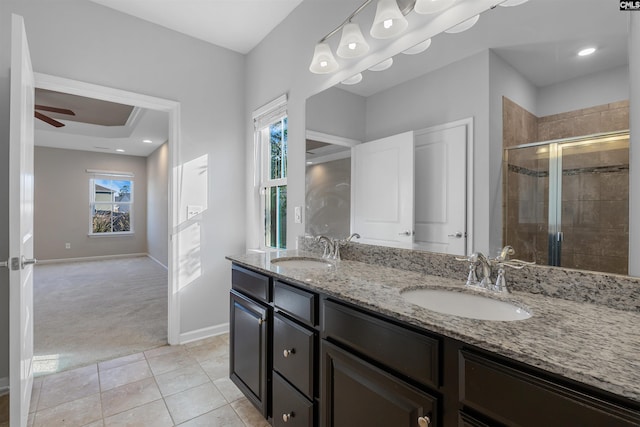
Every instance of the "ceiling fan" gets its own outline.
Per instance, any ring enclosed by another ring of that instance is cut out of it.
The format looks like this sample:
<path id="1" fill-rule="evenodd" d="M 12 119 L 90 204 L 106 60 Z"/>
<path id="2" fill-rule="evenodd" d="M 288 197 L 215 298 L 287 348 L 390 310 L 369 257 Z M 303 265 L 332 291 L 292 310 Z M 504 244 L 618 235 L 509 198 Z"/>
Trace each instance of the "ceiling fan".
<path id="1" fill-rule="evenodd" d="M 36 104 L 34 107 L 35 111 L 34 112 L 35 117 L 57 128 L 65 126 L 65 124 L 37 111 L 38 110 L 56 113 L 66 115 L 70 115 L 75 116 L 75 114 L 72 110 L 60 108 L 41 105 Z"/>

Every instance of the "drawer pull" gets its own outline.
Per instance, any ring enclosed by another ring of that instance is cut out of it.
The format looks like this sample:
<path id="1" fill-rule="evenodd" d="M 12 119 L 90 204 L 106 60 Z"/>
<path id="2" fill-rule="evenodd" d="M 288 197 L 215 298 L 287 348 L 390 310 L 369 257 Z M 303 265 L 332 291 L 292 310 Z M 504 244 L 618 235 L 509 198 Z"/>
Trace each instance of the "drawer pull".
<path id="1" fill-rule="evenodd" d="M 292 418 L 295 416 L 294 412 L 290 412 L 292 413 L 286 413 L 282 415 L 283 422 L 287 422 Z"/>
<path id="2" fill-rule="evenodd" d="M 283 356 L 286 358 L 288 358 L 290 355 L 295 354 L 295 350 L 293 347 L 291 350 L 285 349 L 283 352 Z"/>
<path id="3" fill-rule="evenodd" d="M 427 416 L 420 416 L 422 417 L 418 417 L 418 423 L 419 427 L 429 427 L 431 422 L 429 417 Z"/>

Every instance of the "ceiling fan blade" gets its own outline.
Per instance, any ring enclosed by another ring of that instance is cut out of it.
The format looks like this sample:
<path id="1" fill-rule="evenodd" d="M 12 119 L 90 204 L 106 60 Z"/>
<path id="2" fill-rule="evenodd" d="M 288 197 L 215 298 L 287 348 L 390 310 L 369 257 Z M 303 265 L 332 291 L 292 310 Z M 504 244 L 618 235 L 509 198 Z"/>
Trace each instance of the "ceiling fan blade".
<path id="1" fill-rule="evenodd" d="M 37 110 L 39 110 L 51 112 L 68 115 L 72 115 L 75 116 L 75 114 L 72 110 L 54 107 L 52 107 L 41 105 L 36 104 L 34 108 Z"/>
<path id="2" fill-rule="evenodd" d="M 34 111 L 34 113 L 35 117 L 57 128 L 65 126 L 66 125 L 62 123 L 47 116 L 42 114 L 37 111 Z"/>

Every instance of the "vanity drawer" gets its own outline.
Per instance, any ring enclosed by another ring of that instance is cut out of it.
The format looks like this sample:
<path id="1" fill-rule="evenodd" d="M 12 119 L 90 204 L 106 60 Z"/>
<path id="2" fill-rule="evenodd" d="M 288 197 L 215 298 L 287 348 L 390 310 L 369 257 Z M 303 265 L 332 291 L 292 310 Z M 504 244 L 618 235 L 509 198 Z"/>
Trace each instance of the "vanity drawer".
<path id="1" fill-rule="evenodd" d="M 236 265 L 232 265 L 232 288 L 257 299 L 266 302 L 270 302 L 270 278 L 266 276 L 241 267 Z"/>
<path id="2" fill-rule="evenodd" d="M 274 314 L 273 337 L 273 369 L 277 371 L 299 390 L 309 398 L 313 398 L 314 394 L 314 366 L 315 342 L 315 333 L 301 326 L 279 314 Z"/>
<path id="3" fill-rule="evenodd" d="M 273 379 L 273 427 L 313 427 L 314 423 L 314 407 L 313 403 L 288 384 L 280 375 L 274 372 Z"/>
<path id="4" fill-rule="evenodd" d="M 317 324 L 317 295 L 313 293 L 298 288 L 279 281 L 275 281 L 274 286 L 274 304 L 277 309 L 284 312 L 298 320 L 308 325 L 313 326 Z"/>
<path id="5" fill-rule="evenodd" d="M 323 337 L 343 344 L 356 351 L 365 357 L 376 361 L 399 373 L 423 384 L 435 387 L 439 387 L 439 340 L 334 302 L 326 299 L 323 304 L 323 318 L 322 325 Z"/>
<path id="6" fill-rule="evenodd" d="M 459 386 L 461 403 L 497 421 L 508 425 L 529 426 L 598 427 L 605 426 L 628 427 L 640 425 L 640 414 L 582 392 L 570 389 L 562 385 L 491 359 L 462 349 L 459 354 Z"/>

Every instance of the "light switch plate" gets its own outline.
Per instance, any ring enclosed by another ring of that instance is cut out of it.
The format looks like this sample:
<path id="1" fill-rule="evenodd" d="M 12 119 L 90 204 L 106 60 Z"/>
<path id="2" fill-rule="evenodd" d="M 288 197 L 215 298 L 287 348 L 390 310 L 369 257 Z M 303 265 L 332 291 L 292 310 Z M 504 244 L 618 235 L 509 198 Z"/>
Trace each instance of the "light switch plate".
<path id="1" fill-rule="evenodd" d="M 295 223 L 299 223 L 298 224 L 302 223 L 302 213 L 301 208 L 300 206 L 296 206 L 294 209 L 294 217 Z"/>

